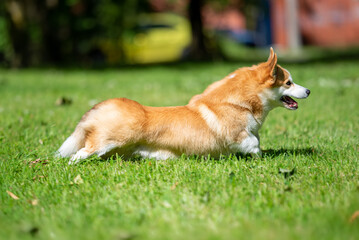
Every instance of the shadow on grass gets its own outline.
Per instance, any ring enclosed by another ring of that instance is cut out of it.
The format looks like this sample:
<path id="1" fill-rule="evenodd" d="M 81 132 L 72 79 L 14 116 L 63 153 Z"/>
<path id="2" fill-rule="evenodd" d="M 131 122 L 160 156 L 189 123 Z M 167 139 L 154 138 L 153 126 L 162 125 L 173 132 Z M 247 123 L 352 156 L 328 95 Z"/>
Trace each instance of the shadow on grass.
<path id="1" fill-rule="evenodd" d="M 317 150 L 311 146 L 307 148 L 295 148 L 287 149 L 283 148 L 277 149 L 271 149 L 263 150 L 262 157 L 276 157 L 282 155 L 292 155 L 309 156 L 317 154 Z M 106 156 L 101 157 L 93 156 L 90 161 L 94 160 L 102 162 L 103 161 L 118 161 L 137 162 L 139 163 L 146 159 L 138 155 L 124 157 L 119 155 L 115 153 L 116 154 L 106 154 Z M 192 155 L 190 156 L 182 155 L 181 157 L 189 158 L 198 161 L 220 161 L 227 160 L 231 156 L 223 155 L 220 157 L 216 157 L 214 158 L 209 155 L 205 156 Z M 251 155 L 247 155 L 240 153 L 236 153 L 235 156 L 239 159 L 243 159 L 247 161 L 256 160 Z M 87 161 L 82 161 L 85 162 Z"/>
<path id="2" fill-rule="evenodd" d="M 277 149 L 273 149 L 263 150 L 263 156 L 266 157 L 275 157 L 281 155 L 296 155 L 309 156 L 313 155 L 317 153 L 317 151 L 316 149 L 312 147 L 307 147 L 309 148 L 295 148 L 287 149 L 283 148 Z"/>
<path id="3" fill-rule="evenodd" d="M 293 148 L 287 149 L 283 148 L 277 149 L 272 149 L 262 150 L 262 158 L 265 157 L 276 157 L 282 155 L 291 155 L 310 156 L 318 153 L 316 149 L 312 147 L 307 147 L 309 148 Z M 246 154 L 239 153 L 235 154 L 238 159 L 244 159 L 248 161 L 254 160 L 257 158 L 253 158 L 250 154 Z"/>

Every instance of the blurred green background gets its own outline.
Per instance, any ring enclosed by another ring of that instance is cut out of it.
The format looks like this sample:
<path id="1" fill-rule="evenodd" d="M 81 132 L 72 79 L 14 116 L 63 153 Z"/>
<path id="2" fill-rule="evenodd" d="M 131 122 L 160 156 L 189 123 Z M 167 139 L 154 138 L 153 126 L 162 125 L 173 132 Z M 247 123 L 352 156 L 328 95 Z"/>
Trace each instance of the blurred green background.
<path id="1" fill-rule="evenodd" d="M 212 61 L 221 60 L 251 60 L 256 61 L 266 55 L 269 46 L 274 46 L 281 58 L 296 61 L 302 61 L 342 57 L 358 57 L 359 29 L 359 2 L 354 0 L 336 0 L 320 1 L 298 0 L 122 0 L 5 0 L 0 2 L 0 64 L 4 67 L 72 66 L 91 67 L 119 66 L 129 64 L 145 64 L 192 60 Z"/>

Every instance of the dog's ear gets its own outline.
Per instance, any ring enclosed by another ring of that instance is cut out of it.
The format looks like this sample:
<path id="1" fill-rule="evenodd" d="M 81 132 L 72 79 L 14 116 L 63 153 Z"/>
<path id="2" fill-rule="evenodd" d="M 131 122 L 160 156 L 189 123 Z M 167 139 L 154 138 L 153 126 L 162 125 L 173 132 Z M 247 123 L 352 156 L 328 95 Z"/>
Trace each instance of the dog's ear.
<path id="1" fill-rule="evenodd" d="M 274 52 L 273 48 L 271 46 L 270 51 L 270 55 L 266 63 L 267 67 L 271 77 L 273 77 L 274 82 L 275 81 L 277 76 L 277 56 Z"/>

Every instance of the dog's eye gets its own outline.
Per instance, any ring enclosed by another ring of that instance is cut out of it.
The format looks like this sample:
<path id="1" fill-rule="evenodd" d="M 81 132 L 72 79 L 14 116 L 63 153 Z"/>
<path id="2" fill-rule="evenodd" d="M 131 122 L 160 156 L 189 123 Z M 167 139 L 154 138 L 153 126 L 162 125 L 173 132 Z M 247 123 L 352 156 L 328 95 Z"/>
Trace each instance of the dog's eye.
<path id="1" fill-rule="evenodd" d="M 287 80 L 286 85 L 290 86 L 292 84 L 290 83 L 292 82 L 288 81 Z"/>

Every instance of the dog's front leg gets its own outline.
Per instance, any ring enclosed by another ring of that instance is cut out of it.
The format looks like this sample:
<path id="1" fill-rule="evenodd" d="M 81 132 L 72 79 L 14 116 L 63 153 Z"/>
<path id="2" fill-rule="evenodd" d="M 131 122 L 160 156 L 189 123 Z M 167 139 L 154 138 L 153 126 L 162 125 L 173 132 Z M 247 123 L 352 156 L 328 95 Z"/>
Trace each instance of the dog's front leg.
<path id="1" fill-rule="evenodd" d="M 256 139 L 255 144 L 254 143 L 253 148 L 251 152 L 250 153 L 253 158 L 260 158 L 262 156 L 262 152 L 260 148 L 260 138 L 258 132 L 254 134 L 253 134 Z"/>
<path id="2" fill-rule="evenodd" d="M 258 158 L 262 156 L 262 152 L 260 148 L 260 143 L 259 136 L 258 134 L 254 134 L 250 132 L 248 134 L 246 131 L 246 137 L 242 139 L 238 142 L 232 145 L 231 147 L 234 151 L 243 153 L 244 154 L 249 154 L 253 157 Z"/>
<path id="3" fill-rule="evenodd" d="M 258 148 L 253 149 L 253 152 L 250 152 L 250 155 L 254 158 L 261 158 L 262 154 L 262 152 L 260 148 L 259 149 L 259 145 Z"/>

